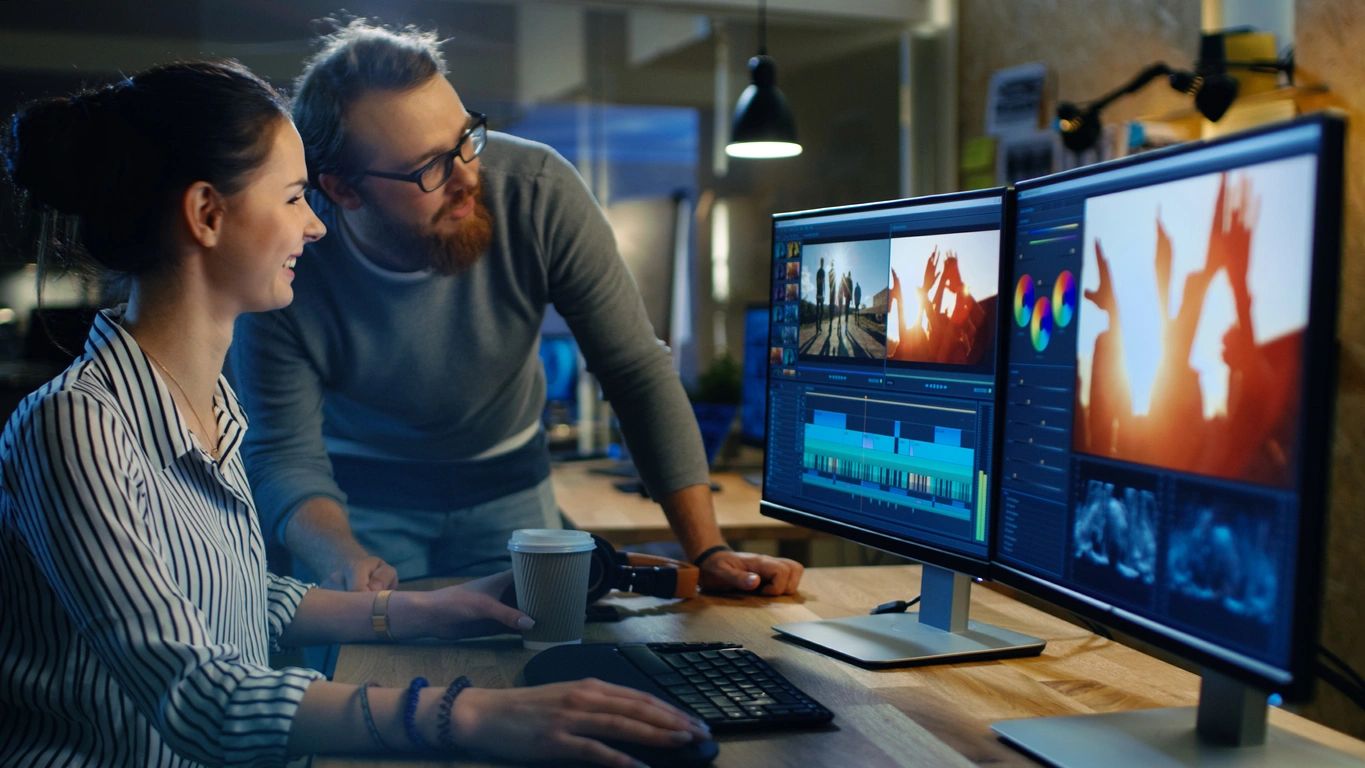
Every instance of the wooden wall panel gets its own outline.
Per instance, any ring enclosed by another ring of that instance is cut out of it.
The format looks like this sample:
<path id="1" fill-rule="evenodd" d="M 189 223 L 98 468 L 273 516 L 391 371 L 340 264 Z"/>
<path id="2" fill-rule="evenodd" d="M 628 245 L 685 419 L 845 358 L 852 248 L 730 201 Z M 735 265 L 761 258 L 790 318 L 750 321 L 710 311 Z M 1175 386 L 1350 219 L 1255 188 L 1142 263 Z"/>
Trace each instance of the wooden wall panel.
<path id="1" fill-rule="evenodd" d="M 1323 82 L 1330 87 L 1329 102 L 1346 112 L 1350 121 L 1345 172 L 1346 193 L 1342 257 L 1341 310 L 1338 321 L 1341 350 L 1334 438 L 1322 639 L 1325 646 L 1344 658 L 1358 671 L 1365 670 L 1365 566 L 1365 515 L 1361 514 L 1365 497 L 1365 60 L 1359 55 L 1365 36 L 1365 18 L 1358 0 L 1296 0 L 1296 56 L 1300 82 Z M 1365 714 L 1324 683 L 1314 701 L 1302 709 L 1302 714 L 1358 737 L 1365 737 Z"/>
<path id="2" fill-rule="evenodd" d="M 1189 67 L 1197 55 L 1199 36 L 1199 3 L 1188 0 L 972 0 L 962 0 L 960 17 L 959 130 L 963 139 L 983 133 L 986 96 L 991 72 L 1001 68 L 1031 62 L 1044 62 L 1048 67 L 1052 92 L 1058 100 L 1089 101 L 1127 81 L 1148 65 L 1161 60 L 1174 67 Z M 1105 122 L 1115 122 L 1188 105 L 1188 100 L 1157 80 L 1138 93 L 1115 102 L 1102 114 Z M 1049 122 L 1057 101 L 1050 98 L 1045 106 Z"/>

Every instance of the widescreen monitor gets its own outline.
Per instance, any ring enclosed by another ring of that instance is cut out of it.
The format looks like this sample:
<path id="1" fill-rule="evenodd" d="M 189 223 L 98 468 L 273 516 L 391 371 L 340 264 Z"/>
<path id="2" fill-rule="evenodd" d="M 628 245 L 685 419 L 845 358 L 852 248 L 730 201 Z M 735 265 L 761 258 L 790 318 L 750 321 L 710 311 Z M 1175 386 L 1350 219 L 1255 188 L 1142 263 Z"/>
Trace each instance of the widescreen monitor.
<path id="1" fill-rule="evenodd" d="M 763 513 L 924 562 L 920 611 L 776 626 L 783 634 L 861 663 L 876 665 L 1039 652 L 1041 641 L 967 619 L 970 576 L 985 576 L 989 561 L 998 387 L 998 330 L 1002 226 L 1007 217 L 1003 189 L 778 215 L 773 220 L 773 299 L 769 337 Z"/>
<path id="2" fill-rule="evenodd" d="M 742 365 L 741 407 L 740 414 L 740 437 L 745 443 L 762 446 L 765 433 L 766 392 L 769 346 L 769 323 L 770 309 L 767 304 L 747 306 L 744 316 L 744 355 Z"/>
<path id="3" fill-rule="evenodd" d="M 1205 668 L 1197 737 L 1193 710 L 1172 710 L 1162 731 L 1153 712 L 1113 715 L 1115 743 L 1101 741 L 1110 720 L 1016 721 L 996 725 L 1006 738 L 1058 764 L 1084 764 L 1099 754 L 1131 754 L 1149 761 L 1156 741 L 1201 749 L 1220 731 L 1238 743 L 1255 743 L 1265 727 L 1266 693 L 1302 696 L 1310 686 L 1317 635 L 1337 301 L 1343 125 L 1332 117 L 1315 117 L 1222 140 L 1198 143 L 1019 184 L 1008 292 L 1008 351 L 994 576 L 1187 658 Z M 1313 756 L 1284 764 L 1318 764 Z"/>

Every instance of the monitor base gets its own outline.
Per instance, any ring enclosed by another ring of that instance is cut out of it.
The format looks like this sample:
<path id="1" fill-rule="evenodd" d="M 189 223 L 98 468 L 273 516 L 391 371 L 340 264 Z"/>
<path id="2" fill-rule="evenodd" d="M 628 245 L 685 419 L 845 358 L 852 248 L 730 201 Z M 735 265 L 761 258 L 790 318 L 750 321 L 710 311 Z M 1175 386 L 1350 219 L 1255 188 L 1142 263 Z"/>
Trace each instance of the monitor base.
<path id="1" fill-rule="evenodd" d="M 992 729 L 1003 741 L 1057 768 L 1103 764 L 1108 768 L 1156 768 L 1162 766 L 1360 766 L 1360 760 L 1272 725 L 1267 730 L 1265 742 L 1261 745 L 1233 747 L 1210 743 L 1197 736 L 1195 707 L 1142 710 L 1107 714 L 1013 720 L 993 724 Z"/>
<path id="2" fill-rule="evenodd" d="M 917 613 L 887 613 L 777 625 L 772 628 L 783 635 L 863 666 L 882 667 L 1016 656 L 1037 655 L 1043 650 L 1046 641 L 988 624 L 969 620 L 971 579 L 967 575 L 925 563 L 921 575 L 921 611 Z"/>
<path id="3" fill-rule="evenodd" d="M 1046 641 L 981 622 L 969 621 L 964 631 L 950 632 L 922 623 L 918 613 L 893 613 L 777 625 L 772 628 L 783 635 L 863 666 L 882 667 L 978 660 L 1015 656 L 1038 655 L 1043 649 Z"/>

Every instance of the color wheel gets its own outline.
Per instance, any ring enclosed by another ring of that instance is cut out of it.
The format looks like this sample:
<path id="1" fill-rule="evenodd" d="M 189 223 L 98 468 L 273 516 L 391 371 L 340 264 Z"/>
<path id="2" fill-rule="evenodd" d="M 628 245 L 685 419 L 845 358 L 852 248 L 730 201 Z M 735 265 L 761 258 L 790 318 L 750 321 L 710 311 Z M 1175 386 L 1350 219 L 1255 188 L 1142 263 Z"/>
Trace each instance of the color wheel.
<path id="1" fill-rule="evenodd" d="M 1050 340 L 1054 325 L 1053 317 L 1050 311 L 1050 303 L 1048 297 L 1044 296 L 1037 299 L 1032 311 L 1030 334 L 1032 343 L 1036 351 L 1041 352 L 1045 350 Z"/>
<path id="2" fill-rule="evenodd" d="M 1057 327 L 1066 327 L 1075 316 L 1077 304 L 1077 297 L 1076 280 L 1070 271 L 1062 271 L 1056 278 L 1052 295 L 1052 313 Z"/>
<path id="3" fill-rule="evenodd" d="M 1014 318 L 1017 325 L 1021 328 L 1027 327 L 1030 321 L 1034 300 L 1034 288 L 1032 278 L 1026 274 L 1021 276 L 1016 286 L 1014 297 Z"/>

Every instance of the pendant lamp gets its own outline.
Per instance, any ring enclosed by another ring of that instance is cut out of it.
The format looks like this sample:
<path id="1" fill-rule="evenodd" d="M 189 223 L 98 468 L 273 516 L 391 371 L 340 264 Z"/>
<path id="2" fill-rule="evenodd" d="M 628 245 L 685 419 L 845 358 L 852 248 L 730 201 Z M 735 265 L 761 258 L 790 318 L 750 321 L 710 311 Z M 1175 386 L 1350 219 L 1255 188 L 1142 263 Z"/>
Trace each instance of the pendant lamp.
<path id="1" fill-rule="evenodd" d="M 776 66 L 766 49 L 766 0 L 759 0 L 759 52 L 747 62 L 752 81 L 739 96 L 734 113 L 730 143 L 726 147 L 727 155 L 738 158 L 775 158 L 796 156 L 801 153 L 803 147 L 797 142 L 795 121 L 785 98 L 776 85 Z"/>

